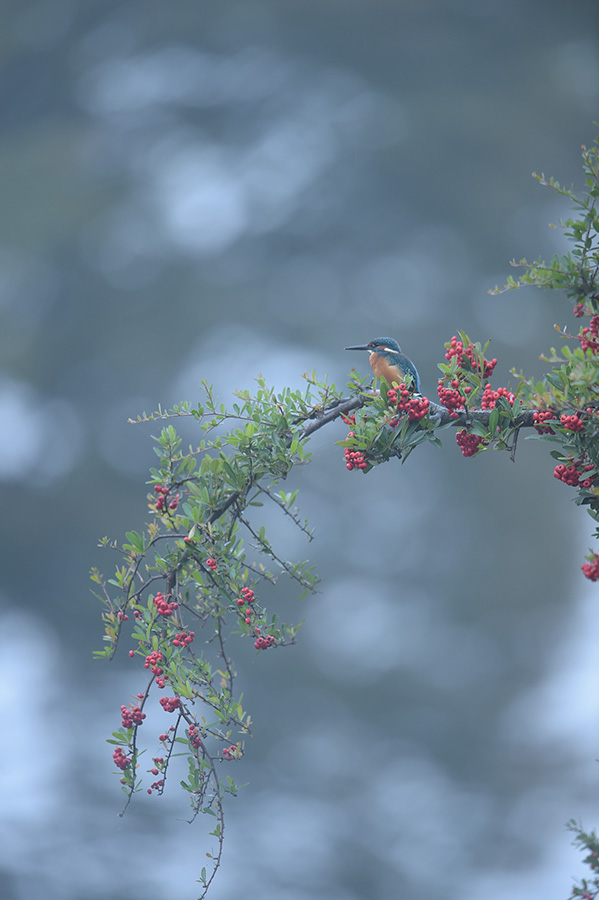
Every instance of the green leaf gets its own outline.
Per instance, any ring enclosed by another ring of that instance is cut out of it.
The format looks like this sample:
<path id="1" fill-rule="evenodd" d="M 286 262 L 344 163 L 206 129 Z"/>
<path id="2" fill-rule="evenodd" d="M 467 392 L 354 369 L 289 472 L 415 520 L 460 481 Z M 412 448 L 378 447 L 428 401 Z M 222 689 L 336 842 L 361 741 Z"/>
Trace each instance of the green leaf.
<path id="1" fill-rule="evenodd" d="M 142 536 L 135 531 L 129 531 L 125 533 L 129 542 L 134 548 L 138 552 L 143 553 L 145 548 L 144 547 L 144 542 Z"/>
<path id="2" fill-rule="evenodd" d="M 477 436 L 485 438 L 489 437 L 489 430 L 481 421 L 474 420 L 471 424 L 470 431 Z"/>
<path id="3" fill-rule="evenodd" d="M 230 481 L 233 486 L 238 487 L 239 485 L 239 478 L 238 473 L 235 472 L 225 457 L 221 457 L 222 466 Z"/>

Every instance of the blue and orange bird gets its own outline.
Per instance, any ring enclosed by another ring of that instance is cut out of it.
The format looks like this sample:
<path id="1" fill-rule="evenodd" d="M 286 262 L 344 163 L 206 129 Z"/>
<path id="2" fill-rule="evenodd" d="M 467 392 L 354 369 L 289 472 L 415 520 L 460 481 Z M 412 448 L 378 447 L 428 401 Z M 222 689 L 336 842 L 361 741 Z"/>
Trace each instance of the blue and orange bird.
<path id="1" fill-rule="evenodd" d="M 411 387 L 416 393 L 420 393 L 420 379 L 419 374 L 414 364 L 401 350 L 400 346 L 394 339 L 387 337 L 372 339 L 369 343 L 345 348 L 347 350 L 364 350 L 369 352 L 369 363 L 375 377 L 386 381 L 390 388 L 394 382 L 398 384 L 406 381 L 406 375 L 411 379 Z"/>

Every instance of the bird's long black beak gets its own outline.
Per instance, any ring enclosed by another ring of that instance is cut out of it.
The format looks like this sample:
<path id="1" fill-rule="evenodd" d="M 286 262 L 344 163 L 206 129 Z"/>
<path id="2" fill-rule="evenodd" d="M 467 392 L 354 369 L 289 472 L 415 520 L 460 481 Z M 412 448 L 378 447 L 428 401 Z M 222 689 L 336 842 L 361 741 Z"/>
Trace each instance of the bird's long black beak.
<path id="1" fill-rule="evenodd" d="M 343 348 L 346 350 L 367 350 L 371 349 L 368 344 L 363 344 L 365 345 L 360 345 Z"/>

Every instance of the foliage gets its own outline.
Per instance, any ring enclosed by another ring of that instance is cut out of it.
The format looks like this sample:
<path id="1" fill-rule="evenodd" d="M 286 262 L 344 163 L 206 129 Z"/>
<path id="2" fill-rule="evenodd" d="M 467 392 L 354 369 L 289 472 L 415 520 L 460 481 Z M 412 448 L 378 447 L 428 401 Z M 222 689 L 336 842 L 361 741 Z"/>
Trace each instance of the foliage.
<path id="1" fill-rule="evenodd" d="M 438 403 L 415 393 L 411 383 L 377 385 L 353 372 L 346 398 L 332 386 L 306 374 L 306 390 L 275 393 L 260 377 L 257 392 L 238 391 L 231 411 L 215 401 L 211 387 L 203 383 L 203 405 L 186 404 L 138 417 L 140 422 L 191 416 L 203 436 L 197 446 L 186 448 L 170 422 L 157 437 L 158 467 L 151 470 L 148 523 L 142 531 L 129 531 L 122 546 L 105 538 L 102 544 L 123 557 L 114 577 L 106 582 L 97 570 L 91 573 L 104 608 L 105 647 L 97 656 L 112 659 L 123 636 L 133 643 L 128 656 L 141 662 L 148 674 L 145 686 L 121 711 L 121 727 L 112 734 L 113 758 L 128 802 L 142 788 L 140 732 L 151 697 L 160 692 L 159 704 L 172 722 L 151 740 L 159 748 L 147 769 L 153 779 L 146 792 L 162 794 L 175 757 L 183 757 L 188 770 L 180 785 L 189 797 L 193 820 L 200 811 L 215 818 L 216 853 L 208 853 L 212 867 L 201 871 L 202 898 L 211 884 L 222 857 L 224 824 L 223 797 L 239 790 L 228 769 L 243 756 L 246 738 L 251 734 L 251 719 L 235 689 L 236 668 L 226 645 L 232 634 L 252 643 L 257 653 L 294 643 L 300 624 L 288 624 L 266 609 L 267 585 L 282 575 L 296 585 L 301 596 L 315 588 L 316 577 L 308 562 L 289 562 L 279 554 L 257 511 L 270 506 L 311 539 L 310 529 L 295 507 L 296 493 L 279 488 L 294 467 L 309 462 L 308 439 L 317 430 L 340 417 L 351 429 L 343 442 L 346 468 L 367 473 L 375 466 L 395 458 L 404 462 L 420 443 L 441 444 L 439 434 L 457 426 L 456 440 L 465 458 L 490 449 L 508 450 L 514 460 L 521 429 L 534 429 L 533 437 L 552 443 L 556 478 L 577 489 L 577 499 L 599 523 L 599 152 L 598 143 L 583 153 L 587 192 L 580 197 L 541 176 L 537 179 L 570 199 L 577 215 L 562 225 L 574 249 L 551 262 L 517 263 L 523 270 L 519 280 L 509 278 L 504 291 L 527 285 L 562 290 L 573 304 L 575 317 L 590 320 L 575 334 L 560 331 L 560 336 L 576 345 L 549 352 L 547 376 L 538 383 L 519 374 L 516 390 L 489 384 L 498 360 L 484 358 L 487 347 L 460 333 L 445 344 L 445 361 L 439 364 Z M 593 552 L 582 568 L 588 578 L 599 581 L 599 554 Z M 579 831 L 577 841 L 591 847 L 592 838 Z"/>
<path id="2" fill-rule="evenodd" d="M 579 898 L 583 900 L 595 900 L 599 895 L 599 839 L 595 831 L 585 832 L 582 827 L 572 819 L 567 825 L 574 834 L 573 844 L 588 852 L 583 861 L 591 869 L 592 875 L 589 881 L 584 877 L 577 886 L 573 887 L 570 899 Z"/>
<path id="3" fill-rule="evenodd" d="M 258 652 L 294 643 L 300 624 L 285 624 L 261 602 L 261 588 L 282 574 L 296 583 L 302 595 L 315 588 L 316 578 L 306 561 L 291 563 L 279 556 L 263 525 L 254 524 L 254 512 L 266 503 L 311 538 L 310 531 L 295 507 L 296 492 L 287 493 L 278 486 L 294 466 L 307 463 L 306 440 L 326 409 L 339 405 L 334 386 L 317 386 L 312 378 L 305 393 L 286 390 L 277 395 L 259 379 L 257 393 L 240 392 L 231 412 L 215 402 L 211 388 L 204 383 L 205 404 L 193 407 L 185 403 L 175 410 L 140 417 L 141 422 L 172 415 L 193 417 L 204 436 L 197 447 L 185 448 L 172 425 L 163 428 L 157 440 L 158 467 L 151 471 L 148 505 L 151 518 L 143 532 L 129 531 L 121 547 L 104 539 L 101 544 L 119 551 L 123 561 L 107 584 L 96 570 L 91 574 L 104 608 L 105 647 L 97 656 L 111 659 L 124 634 L 134 643 L 128 656 L 139 659 L 148 673 L 146 685 L 129 704 L 121 707 L 122 725 L 109 740 L 116 748 L 113 755 L 128 802 L 142 784 L 138 771 L 141 755 L 140 732 L 151 696 L 165 690 L 158 703 L 174 721 L 153 738 L 159 749 L 147 769 L 154 779 L 146 792 L 162 794 L 173 758 L 184 755 L 189 772 L 180 785 L 189 795 L 193 819 L 201 811 L 217 818 L 213 832 L 218 846 L 211 873 L 202 870 L 203 897 L 221 861 L 224 824 L 223 794 L 236 794 L 238 787 L 229 773 L 223 778 L 219 772 L 244 754 L 244 738 L 250 734 L 251 719 L 234 690 L 235 668 L 224 645 L 232 632 L 251 642 Z"/>
<path id="4" fill-rule="evenodd" d="M 539 439 L 550 442 L 556 447 L 550 454 L 559 462 L 554 471 L 555 477 L 577 489 L 576 503 L 585 506 L 594 520 L 599 522 L 599 211 L 599 143 L 597 139 L 591 148 L 582 147 L 583 167 L 587 191 L 582 196 L 562 187 L 553 179 L 535 175 L 538 181 L 568 198 L 576 215 L 559 224 L 574 247 L 567 254 L 555 256 L 549 264 L 541 260 L 531 263 L 524 260 L 512 264 L 524 270 L 519 279 L 509 278 L 503 290 L 529 285 L 563 291 L 574 306 L 574 316 L 583 320 L 576 334 L 558 329 L 560 336 L 575 345 L 573 350 L 567 343 L 559 352 L 552 348 L 545 360 L 552 365 L 544 379 L 538 383 L 520 374 L 519 394 L 525 404 L 536 410 L 535 422 Z M 599 579 L 599 554 L 591 552 L 582 568 L 585 575 L 593 581 Z M 594 534 L 599 538 L 599 527 Z"/>

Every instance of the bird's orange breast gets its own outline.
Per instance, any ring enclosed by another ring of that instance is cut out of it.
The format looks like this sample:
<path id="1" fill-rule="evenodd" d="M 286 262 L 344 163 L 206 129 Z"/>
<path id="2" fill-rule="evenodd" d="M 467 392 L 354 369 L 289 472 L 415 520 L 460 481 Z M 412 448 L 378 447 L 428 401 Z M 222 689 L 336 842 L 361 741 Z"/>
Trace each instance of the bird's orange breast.
<path id="1" fill-rule="evenodd" d="M 369 360 L 371 368 L 376 378 L 383 379 L 392 387 L 393 382 L 399 384 L 405 380 L 405 374 L 396 366 L 391 365 L 385 357 L 375 352 L 371 352 Z"/>

